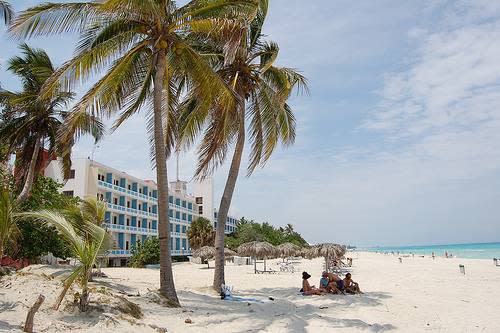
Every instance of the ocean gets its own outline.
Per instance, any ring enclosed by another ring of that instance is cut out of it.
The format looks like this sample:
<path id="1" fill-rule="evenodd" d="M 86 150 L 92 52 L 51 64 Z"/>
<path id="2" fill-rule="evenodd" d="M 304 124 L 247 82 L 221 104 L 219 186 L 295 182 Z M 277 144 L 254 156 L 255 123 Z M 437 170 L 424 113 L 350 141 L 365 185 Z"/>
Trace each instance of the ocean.
<path id="1" fill-rule="evenodd" d="M 413 246 L 391 247 L 382 247 L 360 248 L 358 250 L 374 252 L 399 252 L 403 254 L 411 254 L 409 253 L 431 255 L 433 251 L 436 256 L 444 256 L 445 252 L 447 252 L 455 257 L 475 259 L 485 259 L 500 258 L 500 242 L 495 243 L 482 243 L 460 244 L 435 245 L 423 246 Z"/>

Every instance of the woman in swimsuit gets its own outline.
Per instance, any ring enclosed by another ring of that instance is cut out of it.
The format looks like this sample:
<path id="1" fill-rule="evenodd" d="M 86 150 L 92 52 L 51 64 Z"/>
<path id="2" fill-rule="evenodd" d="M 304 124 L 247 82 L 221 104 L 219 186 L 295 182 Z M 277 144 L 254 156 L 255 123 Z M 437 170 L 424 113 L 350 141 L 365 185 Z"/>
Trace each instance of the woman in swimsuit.
<path id="1" fill-rule="evenodd" d="M 302 291 L 303 295 L 320 295 L 322 294 L 321 291 L 314 286 L 310 286 L 308 279 L 312 276 L 307 273 L 308 272 L 303 272 L 302 275 L 303 280 L 302 283 Z"/>

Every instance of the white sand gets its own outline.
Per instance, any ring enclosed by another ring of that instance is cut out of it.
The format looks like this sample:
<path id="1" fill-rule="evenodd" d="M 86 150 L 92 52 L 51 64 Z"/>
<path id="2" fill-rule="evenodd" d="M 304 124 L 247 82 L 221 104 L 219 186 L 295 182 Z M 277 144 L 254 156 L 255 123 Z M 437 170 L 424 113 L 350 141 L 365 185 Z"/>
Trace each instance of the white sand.
<path id="1" fill-rule="evenodd" d="M 214 269 L 206 269 L 206 265 L 197 265 L 188 263 L 176 264 L 174 270 L 176 285 L 183 309 L 166 308 L 152 301 L 153 297 L 149 290 L 157 289 L 159 271 L 143 269 L 111 268 L 103 270 L 110 276 L 91 284 L 98 288 L 104 287 L 115 294 L 121 290 L 129 294 L 138 294 L 142 296 L 124 296 L 129 300 L 139 305 L 144 313 L 143 319 L 135 319 L 116 310 L 116 298 L 95 292 L 91 294 L 92 305 L 98 300 L 102 303 L 101 308 L 82 315 L 67 304 L 73 300 L 70 292 L 59 312 L 50 308 L 60 287 L 61 268 L 33 266 L 24 269 L 24 274 L 1 278 L 0 283 L 0 331 L 17 332 L 26 315 L 28 307 L 33 303 L 38 293 L 43 293 L 48 298 L 35 318 L 35 330 L 39 332 L 155 332 L 154 326 L 165 328 L 170 332 L 380 332 L 500 332 L 500 267 L 494 267 L 491 260 L 404 258 L 401 265 L 395 256 L 366 253 L 354 254 L 353 277 L 365 291 L 364 295 L 334 295 L 305 297 L 298 294 L 303 269 L 312 274 L 311 283 L 317 285 L 322 268 L 322 259 L 304 260 L 295 274 L 253 275 L 253 266 L 226 266 L 226 277 L 238 296 L 266 299 L 270 296 L 276 300 L 263 303 L 222 301 L 209 289 Z M 467 275 L 460 275 L 458 264 L 465 264 Z M 194 323 L 186 325 L 185 318 L 190 318 Z M 50 273 L 58 276 L 53 279 L 49 278 Z"/>

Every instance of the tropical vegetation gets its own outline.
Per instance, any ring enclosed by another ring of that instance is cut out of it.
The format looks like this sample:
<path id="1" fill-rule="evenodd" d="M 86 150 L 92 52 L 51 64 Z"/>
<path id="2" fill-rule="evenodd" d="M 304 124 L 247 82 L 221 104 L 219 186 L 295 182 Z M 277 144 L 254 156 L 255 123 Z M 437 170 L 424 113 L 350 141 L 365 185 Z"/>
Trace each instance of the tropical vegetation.
<path id="1" fill-rule="evenodd" d="M 81 289 L 78 306 L 81 311 L 87 311 L 89 303 L 89 295 L 88 282 L 91 277 L 92 269 L 96 263 L 98 258 L 105 255 L 107 251 L 111 249 L 113 243 L 111 235 L 101 226 L 104 221 L 104 214 L 106 210 L 105 203 L 96 199 L 86 199 L 79 204 L 78 208 L 70 208 L 62 212 L 59 212 L 47 209 L 34 212 L 29 212 L 21 214 L 22 217 L 28 217 L 55 227 L 61 236 L 71 249 L 72 256 L 79 261 L 78 265 L 74 267 L 71 273 L 64 281 L 63 289 L 56 302 L 53 308 L 58 309 L 67 292 L 74 282 L 78 282 Z"/>
<path id="2" fill-rule="evenodd" d="M 43 86 L 56 70 L 46 52 L 40 49 L 31 48 L 26 43 L 20 46 L 22 56 L 15 56 L 7 61 L 8 69 L 21 80 L 22 90 L 18 92 L 14 92 L 0 89 L 0 105 L 2 109 L 0 128 L 0 141 L 7 145 L 7 156 L 16 153 L 16 170 L 23 170 L 24 174 L 20 178 L 24 180 L 22 189 L 18 197 L 19 202 L 27 199 L 31 193 L 32 186 L 40 167 L 40 157 L 42 150 L 47 149 L 49 156 L 56 156 L 61 157 L 65 177 L 69 176 L 71 161 L 71 149 L 74 142 L 73 137 L 61 138 L 59 134 L 62 130 L 64 122 L 69 114 L 65 109 L 73 97 L 73 93 L 56 85 L 49 93 L 41 94 Z M 80 133 L 93 134 L 97 141 L 102 134 L 103 126 L 99 121 L 90 116 L 86 116 L 85 123 L 80 123 L 76 129 Z"/>
<path id="3" fill-rule="evenodd" d="M 0 0 L 0 16 L 2 17 L 5 24 L 9 24 L 11 20 L 13 15 L 13 11 L 10 5 L 7 1 Z"/>
<path id="4" fill-rule="evenodd" d="M 129 261 L 129 267 L 143 267 L 147 265 L 156 264 L 160 263 L 160 243 L 158 237 L 150 237 L 145 240 L 142 243 L 139 241 L 133 246 L 131 251 L 132 255 Z"/>
<path id="5" fill-rule="evenodd" d="M 0 184 L 0 259 L 3 258 L 6 248 L 15 248 L 16 242 L 20 235 L 19 229 L 17 225 L 17 203 L 13 197 L 12 197 L 8 187 L 3 184 Z"/>
<path id="6" fill-rule="evenodd" d="M 301 247 L 308 247 L 309 245 L 307 241 L 297 232 L 296 232 L 291 224 L 287 224 L 284 228 L 280 227 L 277 228 L 267 222 L 259 223 L 252 220 L 246 220 L 243 216 L 237 223 L 235 232 L 225 237 L 225 242 L 227 247 L 233 250 L 235 250 L 242 244 L 254 241 L 265 241 L 275 246 L 286 243 L 292 243 Z"/>
<path id="7" fill-rule="evenodd" d="M 234 58 L 234 50 L 239 38 L 241 22 L 255 14 L 254 1 L 229 0 L 205 0 L 191 1 L 179 8 L 174 1 L 166 0 L 151 1 L 110 0 L 101 2 L 73 3 L 52 3 L 40 5 L 21 12 L 13 21 L 10 27 L 12 35 L 19 38 L 37 37 L 69 32 L 79 32 L 80 36 L 75 57 L 64 64 L 45 86 L 45 91 L 49 92 L 59 85 L 69 89 L 76 83 L 104 70 L 105 74 L 82 98 L 66 122 L 68 131 L 75 131 L 82 117 L 98 115 L 106 117 L 118 114 L 114 128 L 119 126 L 144 106 L 152 145 L 152 156 L 157 173 L 160 252 L 160 292 L 174 304 L 179 304 L 173 281 L 169 241 L 167 158 L 175 141 L 176 131 L 175 111 L 180 97 L 186 94 L 205 100 L 198 106 L 201 113 L 216 101 L 229 107 L 235 104 L 234 95 L 219 76 L 214 73 L 210 65 L 192 45 L 209 39 L 224 47 L 226 59 Z"/>
<path id="8" fill-rule="evenodd" d="M 218 219 L 215 242 L 216 254 L 213 286 L 217 291 L 224 282 L 224 249 L 225 225 L 238 176 L 246 139 L 246 131 L 250 132 L 248 138 L 251 145 L 250 152 L 250 159 L 247 171 L 249 177 L 258 166 L 265 166 L 279 142 L 288 147 L 295 141 L 295 119 L 292 109 L 286 102 L 294 88 L 307 89 L 306 78 L 293 69 L 275 66 L 279 48 L 276 43 L 264 40 L 262 30 L 268 11 L 268 0 L 259 0 L 257 15 L 243 29 L 234 57 L 229 58 L 223 54 L 224 48 L 219 44 L 207 42 L 199 47 L 207 53 L 217 73 L 234 91 L 239 101 L 231 108 L 218 101 L 212 104 L 207 114 L 200 112 L 200 106 L 206 102 L 198 96 L 190 96 L 184 104 L 185 119 L 182 133 L 187 142 L 192 142 L 198 133 L 205 127 L 203 138 L 199 147 L 199 160 L 196 175 L 203 178 L 210 174 L 225 161 L 233 144 L 234 146 L 230 167 L 218 211 Z M 248 118 L 250 123 L 246 124 Z"/>
<path id="9" fill-rule="evenodd" d="M 200 248 L 204 246 L 214 246 L 215 232 L 211 221 L 203 217 L 199 217 L 194 221 L 192 222 L 188 232 L 187 233 L 188 238 L 191 249 L 195 250 Z"/>

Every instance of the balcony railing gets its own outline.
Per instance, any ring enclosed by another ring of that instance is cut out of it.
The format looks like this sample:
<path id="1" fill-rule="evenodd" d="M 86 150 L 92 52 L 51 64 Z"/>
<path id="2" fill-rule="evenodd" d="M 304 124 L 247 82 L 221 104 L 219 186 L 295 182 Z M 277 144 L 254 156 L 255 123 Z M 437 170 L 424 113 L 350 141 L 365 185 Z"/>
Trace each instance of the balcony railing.
<path id="1" fill-rule="evenodd" d="M 111 230 L 122 231 L 127 231 L 133 233 L 137 233 L 153 235 L 157 235 L 157 230 L 153 229 L 149 229 L 140 227 L 129 226 L 116 224 L 109 223 L 105 223 L 106 227 Z"/>
<path id="2" fill-rule="evenodd" d="M 126 212 L 137 215 L 140 215 L 144 217 L 151 217 L 156 219 L 157 218 L 157 214 L 144 211 L 119 205 L 114 204 L 110 203 L 107 203 L 108 208 L 123 212 Z"/>
<path id="3" fill-rule="evenodd" d="M 119 250 L 112 250 L 108 252 L 108 255 L 115 256 L 131 256 L 131 250 L 123 250 L 117 249 Z M 190 250 L 171 250 L 171 256 L 191 255 L 192 251 Z"/>
<path id="4" fill-rule="evenodd" d="M 97 185 L 110 189 L 115 190 L 119 192 L 123 193 L 139 198 L 152 201 L 157 202 L 157 198 L 152 197 L 138 192 L 137 191 L 129 190 L 120 186 L 115 185 L 104 181 L 99 180 Z"/>

